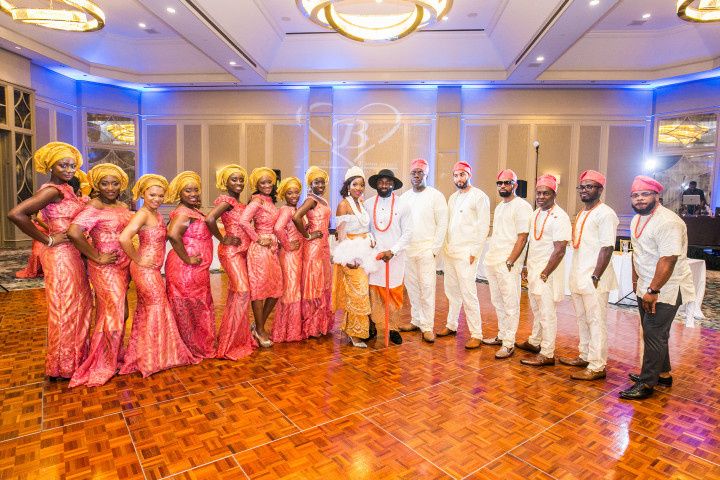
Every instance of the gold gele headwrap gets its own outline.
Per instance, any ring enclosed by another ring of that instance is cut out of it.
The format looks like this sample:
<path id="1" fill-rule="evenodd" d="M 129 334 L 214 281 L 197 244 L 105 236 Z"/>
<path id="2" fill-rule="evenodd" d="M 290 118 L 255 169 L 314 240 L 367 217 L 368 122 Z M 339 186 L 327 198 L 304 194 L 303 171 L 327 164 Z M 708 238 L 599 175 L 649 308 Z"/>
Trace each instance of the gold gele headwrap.
<path id="1" fill-rule="evenodd" d="M 147 189 L 153 186 L 158 186 L 164 189 L 166 193 L 168 190 L 168 182 L 166 178 L 160 175 L 154 174 L 145 174 L 138 179 L 132 189 L 133 200 L 137 201 L 144 193 Z"/>
<path id="2" fill-rule="evenodd" d="M 296 177 L 287 177 L 281 181 L 277 190 L 277 193 L 280 199 L 284 200 L 285 194 L 289 189 L 295 187 L 301 192 L 302 190 L 302 185 L 300 180 Z"/>
<path id="3" fill-rule="evenodd" d="M 227 190 L 227 182 L 230 176 L 235 173 L 239 173 L 247 182 L 248 178 L 247 171 L 239 165 L 235 164 L 229 164 L 217 170 L 216 175 L 216 187 L 218 190 L 225 191 Z"/>
<path id="4" fill-rule="evenodd" d="M 80 192 L 82 196 L 86 197 L 90 194 L 92 190 L 92 186 L 89 179 L 87 175 L 83 170 L 77 169 L 74 175 L 80 182 Z"/>
<path id="5" fill-rule="evenodd" d="M 109 163 L 101 163 L 96 165 L 89 170 L 87 175 L 91 185 L 95 190 L 99 190 L 99 184 L 101 179 L 107 176 L 112 176 L 118 179 L 120 183 L 120 189 L 123 190 L 127 189 L 129 181 L 127 174 L 117 165 Z"/>
<path id="6" fill-rule="evenodd" d="M 50 142 L 36 151 L 33 157 L 35 170 L 41 173 L 48 173 L 54 164 L 60 160 L 66 158 L 74 159 L 78 170 L 83 165 L 83 157 L 79 150 L 75 147 L 64 142 Z"/>
<path id="7" fill-rule="evenodd" d="M 169 203 L 175 203 L 179 201 L 180 193 L 186 186 L 195 183 L 201 192 L 202 190 L 200 175 L 192 171 L 183 171 L 176 176 L 170 183 L 166 192 L 165 200 Z"/>
<path id="8" fill-rule="evenodd" d="M 269 176 L 274 184 L 277 182 L 277 177 L 275 171 L 267 167 L 259 167 L 254 169 L 253 169 L 249 177 L 248 182 L 253 191 L 253 192 L 258 190 L 257 185 L 261 178 L 265 176 Z"/>
<path id="9" fill-rule="evenodd" d="M 325 180 L 326 186 L 329 182 L 329 176 L 327 172 L 320 168 L 316 166 L 310 166 L 306 172 L 305 177 L 306 184 L 309 188 L 312 182 L 312 181 L 318 178 L 322 178 Z"/>

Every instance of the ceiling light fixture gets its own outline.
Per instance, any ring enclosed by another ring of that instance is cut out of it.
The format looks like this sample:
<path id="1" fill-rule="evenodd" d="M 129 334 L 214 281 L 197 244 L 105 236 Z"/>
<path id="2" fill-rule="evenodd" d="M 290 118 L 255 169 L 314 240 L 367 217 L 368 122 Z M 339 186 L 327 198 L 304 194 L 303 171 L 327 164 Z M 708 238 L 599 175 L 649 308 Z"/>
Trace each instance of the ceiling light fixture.
<path id="1" fill-rule="evenodd" d="M 0 11 L 12 17 L 13 20 L 24 23 L 56 30 L 83 32 L 97 31 L 103 28 L 105 24 L 105 14 L 96 4 L 88 0 L 65 0 L 47 1 L 49 8 L 22 8 L 7 0 L 0 0 Z M 53 8 L 59 4 L 63 4 L 68 8 Z"/>
<path id="2" fill-rule="evenodd" d="M 140 22 L 139 24 L 138 22 L 138 27 L 142 29 L 144 29 L 148 26 L 144 23 Z"/>
<path id="3" fill-rule="evenodd" d="M 446 17 L 454 0 L 385 0 L 381 2 L 374 0 L 296 0 L 297 6 L 301 12 L 313 22 L 325 28 L 333 29 L 345 37 L 361 42 L 387 42 L 397 40 L 406 36 L 420 28 L 429 26 Z"/>
<path id="4" fill-rule="evenodd" d="M 677 0 L 677 15 L 682 19 L 691 22 L 698 22 L 703 23 L 720 21 L 720 0 Z"/>
<path id="5" fill-rule="evenodd" d="M 589 3 L 590 6 L 595 6 L 599 5 L 600 1 L 601 0 L 591 0 Z"/>
<path id="6" fill-rule="evenodd" d="M 651 16 L 651 14 L 650 13 L 646 13 L 642 15 L 642 19 L 648 20 Z"/>
<path id="7" fill-rule="evenodd" d="M 536 56 L 536 61 L 539 62 L 543 62 L 545 59 L 545 57 L 543 56 L 538 56 L 537 58 Z"/>
<path id="8" fill-rule="evenodd" d="M 175 8 L 171 7 L 167 7 L 166 10 L 167 12 L 171 14 L 175 14 L 176 12 Z"/>
<path id="9" fill-rule="evenodd" d="M 237 65 L 237 62 L 235 61 L 231 61 L 230 60 L 229 65 L 233 66 Z"/>

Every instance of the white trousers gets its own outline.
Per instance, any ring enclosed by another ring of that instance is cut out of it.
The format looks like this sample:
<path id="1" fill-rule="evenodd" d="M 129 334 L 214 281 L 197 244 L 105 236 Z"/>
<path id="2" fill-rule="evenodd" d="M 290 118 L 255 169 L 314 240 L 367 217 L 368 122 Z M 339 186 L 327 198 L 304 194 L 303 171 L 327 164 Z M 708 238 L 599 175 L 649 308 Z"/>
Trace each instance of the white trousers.
<path id="1" fill-rule="evenodd" d="M 446 327 L 457 332 L 461 306 L 464 307 L 465 315 L 471 337 L 482 340 L 482 323 L 476 284 L 477 259 L 473 264 L 469 264 L 469 258 L 452 258 L 445 256 L 444 261 L 444 290 L 449 303 L 447 322 Z"/>
<path id="2" fill-rule="evenodd" d="M 436 261 L 432 251 L 428 250 L 414 257 L 405 256 L 405 274 L 404 281 L 411 307 L 411 323 L 420 328 L 422 332 L 431 332 L 434 328 L 436 281 Z"/>
<path id="3" fill-rule="evenodd" d="M 609 292 L 584 294 L 572 293 L 572 298 L 579 328 L 579 357 L 590 363 L 587 368 L 593 371 L 599 371 L 605 368 L 608 355 L 607 332 L 607 308 Z"/>
<path id="4" fill-rule="evenodd" d="M 521 287 L 520 266 L 516 265 L 509 273 L 505 264 L 490 266 L 486 266 L 485 272 L 489 285 L 492 303 L 496 311 L 498 322 L 498 333 L 497 337 L 502 341 L 502 345 L 508 348 L 514 347 L 516 333 L 518 328 L 520 311 L 520 299 Z"/>
<path id="5" fill-rule="evenodd" d="M 540 346 L 540 354 L 548 358 L 554 357 L 555 346 L 557 330 L 557 313 L 552 291 L 550 285 L 546 285 L 542 294 L 533 293 L 529 294 L 529 300 L 533 316 L 533 327 L 528 342 L 535 346 Z"/>

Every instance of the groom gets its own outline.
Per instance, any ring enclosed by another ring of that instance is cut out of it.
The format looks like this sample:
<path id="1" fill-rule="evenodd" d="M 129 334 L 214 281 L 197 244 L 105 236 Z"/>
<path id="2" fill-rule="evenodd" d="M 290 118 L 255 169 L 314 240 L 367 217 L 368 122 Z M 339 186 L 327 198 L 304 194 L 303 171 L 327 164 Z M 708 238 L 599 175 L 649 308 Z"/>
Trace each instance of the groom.
<path id="1" fill-rule="evenodd" d="M 409 244 L 411 236 L 411 220 L 410 211 L 393 191 L 402 188 L 403 184 L 390 169 L 383 169 L 368 179 L 369 186 L 377 191 L 377 195 L 366 200 L 364 205 L 370 216 L 370 230 L 376 240 L 379 259 L 385 263 L 369 276 L 371 312 L 371 318 L 376 325 L 384 325 L 385 313 L 385 305 L 389 305 L 390 316 L 389 321 L 389 338 L 395 344 L 402 344 L 402 338 L 399 332 L 399 316 L 403 303 L 403 284 L 405 260 L 405 250 Z M 386 262 L 389 266 L 389 295 L 386 289 Z"/>

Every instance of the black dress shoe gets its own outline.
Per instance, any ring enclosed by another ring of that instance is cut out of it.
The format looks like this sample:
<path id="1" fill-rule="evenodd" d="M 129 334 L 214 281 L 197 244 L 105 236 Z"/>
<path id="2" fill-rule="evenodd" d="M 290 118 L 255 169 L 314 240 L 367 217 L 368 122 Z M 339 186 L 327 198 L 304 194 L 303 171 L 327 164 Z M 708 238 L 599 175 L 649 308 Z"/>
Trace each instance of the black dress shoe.
<path id="1" fill-rule="evenodd" d="M 658 385 L 667 387 L 672 386 L 673 382 L 673 378 L 671 377 L 659 377 L 658 380 Z M 628 375 L 631 380 L 636 383 L 640 381 L 640 375 L 638 374 L 631 373 Z"/>
<path id="2" fill-rule="evenodd" d="M 367 338 L 361 339 L 366 342 L 371 340 L 377 337 L 377 329 L 375 324 L 371 319 L 369 322 L 369 335 Z"/>
<path id="3" fill-rule="evenodd" d="M 634 386 L 627 390 L 621 391 L 619 393 L 620 398 L 631 400 L 639 400 L 644 399 L 649 397 L 653 394 L 654 390 L 652 387 L 650 387 L 643 383 L 638 382 Z"/>
<path id="4" fill-rule="evenodd" d="M 389 333 L 389 338 L 392 343 L 398 345 L 402 344 L 403 341 L 401 336 L 399 332 L 392 329 Z"/>

